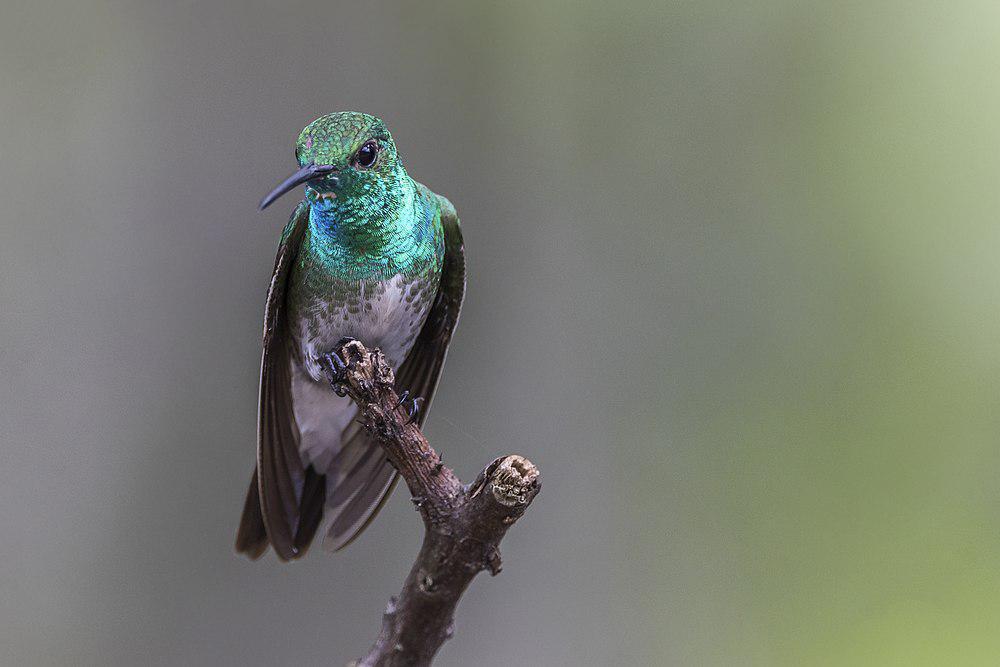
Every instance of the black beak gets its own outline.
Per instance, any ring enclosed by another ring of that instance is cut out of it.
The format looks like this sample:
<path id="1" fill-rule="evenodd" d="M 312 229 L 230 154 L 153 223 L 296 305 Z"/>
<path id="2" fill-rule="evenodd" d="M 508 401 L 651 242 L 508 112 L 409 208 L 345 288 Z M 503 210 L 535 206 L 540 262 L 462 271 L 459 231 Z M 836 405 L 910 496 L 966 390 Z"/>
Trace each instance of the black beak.
<path id="1" fill-rule="evenodd" d="M 330 173 L 337 169 L 332 165 L 322 165 L 310 164 L 301 168 L 286 179 L 270 192 L 259 204 L 259 210 L 262 211 L 280 197 L 300 185 L 316 179 L 326 177 L 328 181 L 331 181 L 331 185 L 336 186 L 336 176 L 330 177 Z"/>

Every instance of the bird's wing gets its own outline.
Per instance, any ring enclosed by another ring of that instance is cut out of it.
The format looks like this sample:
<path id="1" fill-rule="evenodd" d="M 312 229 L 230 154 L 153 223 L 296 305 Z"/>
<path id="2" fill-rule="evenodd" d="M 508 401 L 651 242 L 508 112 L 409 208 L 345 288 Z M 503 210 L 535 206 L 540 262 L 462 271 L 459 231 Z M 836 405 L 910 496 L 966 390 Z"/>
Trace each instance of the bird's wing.
<path id="1" fill-rule="evenodd" d="M 258 558 L 270 543 L 282 560 L 298 558 L 309 544 L 321 517 L 325 491 L 322 477 L 311 468 L 304 469 L 298 450 L 299 437 L 292 408 L 285 297 L 289 277 L 307 226 L 309 204 L 302 202 L 294 211 L 282 235 L 266 300 L 259 392 L 257 469 L 249 490 L 237 538 L 236 550 Z"/>
<path id="2" fill-rule="evenodd" d="M 408 390 L 412 396 L 425 398 L 418 421 L 422 425 L 437 385 L 454 329 L 457 323 L 465 293 L 466 279 L 464 245 L 458 217 L 451 201 L 439 196 L 445 245 L 445 255 L 438 293 L 423 327 L 406 359 L 396 374 L 396 386 L 400 391 Z"/>
<path id="3" fill-rule="evenodd" d="M 452 334 L 457 323 L 465 291 L 465 265 L 464 246 L 458 217 L 452 204 L 446 198 L 438 197 L 444 234 L 445 254 L 438 291 L 428 316 L 410 352 L 396 373 L 396 387 L 398 391 L 408 390 L 411 396 L 424 398 L 417 421 L 422 425 L 438 382 Z M 355 486 L 339 485 L 329 499 L 328 505 L 339 505 L 330 527 L 328 544 L 335 549 L 343 548 L 357 537 L 368 525 L 385 502 L 397 480 L 397 474 L 378 449 L 377 443 L 372 443 L 376 449 L 358 463 L 359 473 L 349 475 Z M 345 432 L 342 448 L 367 437 L 361 426 L 354 422 Z"/>

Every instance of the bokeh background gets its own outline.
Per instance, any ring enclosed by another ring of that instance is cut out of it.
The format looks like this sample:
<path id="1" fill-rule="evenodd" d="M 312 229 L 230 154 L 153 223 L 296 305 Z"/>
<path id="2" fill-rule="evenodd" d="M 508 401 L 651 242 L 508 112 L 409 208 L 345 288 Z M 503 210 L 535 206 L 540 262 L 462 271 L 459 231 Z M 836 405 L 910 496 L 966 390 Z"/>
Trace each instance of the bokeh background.
<path id="1" fill-rule="evenodd" d="M 293 166 L 292 143 L 303 124 L 331 110 L 363 109 L 387 120 L 413 176 L 453 200 L 463 219 L 470 270 L 467 302 L 428 429 L 434 444 L 467 480 L 497 454 L 524 452 L 543 470 L 543 494 L 506 540 L 503 575 L 478 578 L 459 608 L 456 637 L 440 652 L 440 665 L 988 665 L 1000 659 L 1000 224 L 1000 6 L 993 2 L 406 3 L 127 3 L 90 1 L 4 4 L 0 30 L 0 665 L 338 665 L 366 650 L 417 549 L 421 528 L 402 490 L 359 542 L 338 556 L 316 551 L 292 566 L 237 559 L 231 544 L 253 461 L 261 310 L 278 236 L 293 199 L 258 215 L 254 205 Z"/>

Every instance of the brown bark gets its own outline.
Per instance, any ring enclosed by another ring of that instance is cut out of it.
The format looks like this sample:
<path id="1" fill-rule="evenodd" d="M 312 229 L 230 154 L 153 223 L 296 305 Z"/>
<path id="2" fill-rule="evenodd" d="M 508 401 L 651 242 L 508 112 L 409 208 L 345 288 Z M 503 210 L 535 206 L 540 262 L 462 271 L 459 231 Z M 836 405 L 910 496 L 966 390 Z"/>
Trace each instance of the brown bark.
<path id="1" fill-rule="evenodd" d="M 452 635 L 454 614 L 458 601 L 474 576 L 484 569 L 495 575 L 501 571 L 499 544 L 508 528 L 522 515 L 540 488 L 538 469 L 528 460 L 515 454 L 499 458 L 488 465 L 471 485 L 465 486 L 428 443 L 417 423 L 407 423 L 409 418 L 396 393 L 393 374 L 379 349 L 367 350 L 359 341 L 344 341 L 337 352 L 348 365 L 338 388 L 345 390 L 360 407 L 360 420 L 381 444 L 389 460 L 401 474 L 424 521 L 425 536 L 419 553 L 399 595 L 390 599 L 382 620 L 382 630 L 368 654 L 351 664 L 358 667 L 411 666 L 429 665 L 441 645 Z"/>

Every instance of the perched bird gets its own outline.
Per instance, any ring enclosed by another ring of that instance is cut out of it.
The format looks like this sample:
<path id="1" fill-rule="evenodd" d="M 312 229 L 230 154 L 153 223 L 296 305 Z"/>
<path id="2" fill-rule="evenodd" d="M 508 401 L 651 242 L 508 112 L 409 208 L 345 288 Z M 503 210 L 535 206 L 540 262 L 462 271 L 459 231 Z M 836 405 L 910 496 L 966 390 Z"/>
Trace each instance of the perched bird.
<path id="1" fill-rule="evenodd" d="M 400 160 L 395 143 L 381 120 L 359 112 L 340 112 L 320 117 L 301 130 L 294 153 L 300 168 L 261 201 L 261 211 L 284 194 L 304 184 L 306 197 L 298 204 L 282 234 L 266 300 L 258 408 L 257 465 L 247 495 L 236 543 L 237 551 L 258 559 L 271 545 L 281 560 L 297 559 L 305 553 L 320 525 L 324 524 L 324 545 L 333 550 L 346 546 L 367 526 L 393 489 L 397 474 L 376 443 L 356 420 L 358 410 L 351 400 L 331 391 L 325 361 L 339 340 L 347 336 L 380 349 L 396 372 L 396 387 L 426 400 L 416 417 L 422 422 L 435 389 L 466 289 L 463 240 L 455 210 L 450 201 L 411 179 Z"/>

